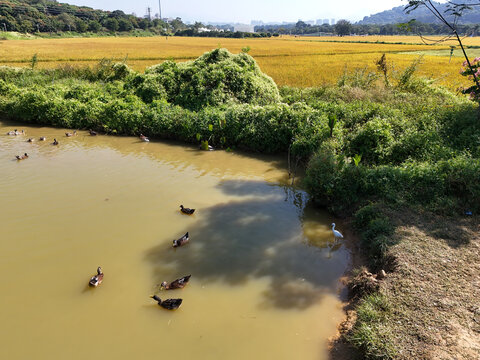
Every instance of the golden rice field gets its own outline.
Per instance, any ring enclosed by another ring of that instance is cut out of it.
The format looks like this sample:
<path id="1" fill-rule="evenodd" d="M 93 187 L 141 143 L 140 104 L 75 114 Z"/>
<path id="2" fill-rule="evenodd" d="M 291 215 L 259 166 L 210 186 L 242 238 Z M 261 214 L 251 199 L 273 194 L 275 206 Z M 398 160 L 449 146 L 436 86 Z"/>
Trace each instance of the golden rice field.
<path id="1" fill-rule="evenodd" d="M 28 66 L 33 55 L 37 53 L 38 67 L 54 67 L 60 64 L 69 63 L 80 66 L 93 65 L 103 58 L 118 60 L 127 59 L 127 63 L 133 68 L 139 71 L 168 59 L 183 61 L 195 58 L 207 51 L 223 46 L 235 54 L 248 46 L 250 50 L 249 54 L 255 57 L 261 68 L 280 85 L 308 87 L 329 83 L 334 83 L 345 70 L 352 71 L 356 68 L 376 68 L 374 63 L 383 53 L 387 53 L 387 59 L 396 70 L 400 71 L 421 54 L 425 55 L 418 71 L 419 75 L 437 79 L 439 83 L 454 89 L 469 82 L 458 74 L 463 59 L 457 50 L 451 60 L 449 56 L 450 42 L 436 45 L 423 45 L 420 38 L 416 36 L 392 36 L 324 37 L 290 37 L 266 39 L 234 39 L 212 38 L 158 37 L 137 38 L 133 37 L 81 38 L 59 39 L 7 40 L 0 42 L 0 63 L 4 65 Z M 466 44 L 480 46 L 480 37 L 464 39 Z M 369 42 L 360 43 L 354 41 Z"/>

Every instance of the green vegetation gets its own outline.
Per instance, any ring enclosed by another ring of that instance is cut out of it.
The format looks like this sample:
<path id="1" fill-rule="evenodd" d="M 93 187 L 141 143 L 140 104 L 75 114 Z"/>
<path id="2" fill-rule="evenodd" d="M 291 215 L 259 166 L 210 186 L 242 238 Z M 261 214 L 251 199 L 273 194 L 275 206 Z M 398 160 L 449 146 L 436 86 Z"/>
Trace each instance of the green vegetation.
<path id="1" fill-rule="evenodd" d="M 357 308 L 357 320 L 350 336 L 350 340 L 357 348 L 361 349 L 366 359 L 392 359 L 396 355 L 396 351 L 391 341 L 390 329 L 385 325 L 391 312 L 390 306 L 386 297 L 377 293 L 368 295 L 362 300 Z"/>
<path id="2" fill-rule="evenodd" d="M 326 86 L 312 89 L 278 88 L 270 78 L 261 72 L 256 63 L 246 52 L 234 55 L 223 49 L 216 49 L 195 60 L 181 64 L 168 61 L 150 68 L 143 74 L 133 71 L 125 64 L 104 60 L 94 67 L 80 68 L 65 66 L 49 70 L 35 69 L 36 57 L 32 58 L 30 69 L 0 67 L 0 114 L 4 117 L 24 122 L 82 129 L 90 128 L 112 134 L 144 135 L 164 139 L 174 139 L 200 144 L 204 150 L 211 146 L 228 149 L 239 149 L 267 153 L 286 153 L 307 167 L 305 184 L 314 201 L 336 213 L 354 217 L 354 224 L 361 236 L 362 247 L 368 256 L 370 268 L 380 269 L 387 264 L 394 226 L 388 215 L 390 208 L 422 210 L 444 215 L 480 212 L 480 127 L 477 104 L 415 77 L 416 61 L 402 73 L 391 74 L 379 65 L 378 74 L 362 69 L 343 75 L 336 86 Z M 359 302 L 358 320 L 349 336 L 350 341 L 368 358 L 393 358 L 395 351 L 386 322 L 390 311 L 387 299 L 375 291 Z"/>
<path id="3" fill-rule="evenodd" d="M 234 56 L 224 49 L 216 49 L 193 61 L 180 64 L 168 61 L 150 68 L 143 74 L 135 72 L 122 63 L 117 64 L 104 60 L 95 67 L 78 68 L 66 66 L 51 70 L 36 70 L 34 58 L 30 70 L 5 67 L 0 69 L 0 111 L 4 116 L 22 121 L 74 128 L 90 128 L 116 134 L 144 134 L 152 137 L 177 139 L 193 143 L 198 142 L 198 135 L 215 147 L 238 148 L 251 151 L 275 153 L 289 151 L 292 156 L 308 164 L 305 185 L 315 201 L 337 213 L 348 215 L 372 201 L 398 206 L 413 206 L 447 214 L 480 211 L 480 124 L 477 118 L 477 104 L 412 76 L 415 64 L 386 82 L 382 78 L 389 75 L 373 73 L 362 70 L 342 76 L 338 85 L 311 89 L 284 88 L 279 92 L 274 82 L 260 71 L 255 61 L 246 52 Z"/>
<path id="4" fill-rule="evenodd" d="M 4 32 L 2 39 L 26 38 L 15 34 L 15 32 L 29 34 L 36 33 L 37 36 L 46 37 L 71 37 L 80 35 L 85 36 L 112 35 L 118 32 L 132 36 L 143 36 L 166 35 L 222 37 L 233 38 L 258 37 L 271 37 L 270 33 L 259 33 L 233 32 L 233 26 L 225 26 L 215 27 L 198 23 L 187 25 L 179 18 L 167 21 L 163 19 L 138 17 L 132 14 L 125 14 L 122 10 L 109 11 L 95 10 L 89 7 L 72 5 L 65 3 L 59 3 L 54 0 L 8 0 L 0 3 L 0 31 Z"/>

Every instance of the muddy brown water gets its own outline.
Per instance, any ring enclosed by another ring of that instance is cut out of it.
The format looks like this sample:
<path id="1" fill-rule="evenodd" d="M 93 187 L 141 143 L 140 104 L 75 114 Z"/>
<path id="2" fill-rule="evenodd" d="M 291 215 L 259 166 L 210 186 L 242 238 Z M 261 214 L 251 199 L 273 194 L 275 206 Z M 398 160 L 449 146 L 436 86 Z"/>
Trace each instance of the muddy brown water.
<path id="1" fill-rule="evenodd" d="M 0 122 L 0 271 L 3 275 L 0 302 L 0 359 L 145 359 L 150 357 L 185 359 L 326 359 L 326 339 L 334 334 L 342 313 L 338 292 L 338 280 L 348 266 L 349 253 L 342 243 L 334 243 L 329 225 L 335 218 L 309 205 L 305 192 L 289 186 L 283 159 L 217 151 L 202 152 L 193 147 L 161 142 L 144 143 L 133 137 L 91 136 L 81 130 L 76 137 L 67 138 L 63 129 L 32 127 Z M 158 292 L 158 284 L 189 274 L 193 275 L 186 289 Z M 160 308 L 149 296 L 156 293 L 162 298 L 184 298 L 181 308 L 172 312 Z M 86 285 L 98 266 L 102 266 L 105 274 L 103 284 L 93 289 Z M 186 232 L 190 233 L 190 244 L 173 250 L 171 241 Z M 198 209 L 193 216 L 181 215 L 179 204 Z M 4 135 L 15 128 L 26 130 L 26 136 Z M 16 161 L 15 156 L 28 152 L 28 160 Z M 48 141 L 38 142 L 39 136 L 46 136 Z M 36 138 L 32 144 L 26 141 L 29 137 Z M 50 145 L 55 137 L 59 146 Z"/>

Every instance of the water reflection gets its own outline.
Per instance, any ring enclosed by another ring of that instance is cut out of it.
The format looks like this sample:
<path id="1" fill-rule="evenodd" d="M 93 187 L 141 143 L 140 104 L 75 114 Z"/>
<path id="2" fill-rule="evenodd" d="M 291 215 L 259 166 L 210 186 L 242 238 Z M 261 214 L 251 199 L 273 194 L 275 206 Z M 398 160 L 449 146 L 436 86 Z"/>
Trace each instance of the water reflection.
<path id="1" fill-rule="evenodd" d="M 193 228 L 185 228 L 191 235 L 191 244 L 174 252 L 162 245 L 149 250 L 146 256 L 154 268 L 154 276 L 160 283 L 167 273 L 172 278 L 181 274 L 193 274 L 192 279 L 199 279 L 203 282 L 218 281 L 234 286 L 243 286 L 252 278 L 268 277 L 270 281 L 269 289 L 264 294 L 266 304 L 280 308 L 304 309 L 317 302 L 323 293 L 335 291 L 338 279 L 344 270 L 344 262 L 324 260 L 333 258 L 333 253 L 341 248 L 339 243 L 336 247 L 329 246 L 329 239 L 324 236 L 329 233 L 325 225 L 319 225 L 317 229 L 318 220 L 313 220 L 312 216 L 316 216 L 310 208 L 304 206 L 307 196 L 304 192 L 278 185 L 257 181 L 245 181 L 231 180 L 222 182 L 217 186 L 225 193 L 244 198 L 240 200 L 221 204 L 198 210 L 202 215 L 202 220 Z M 329 250 L 326 256 L 318 256 L 325 249 Z M 297 212 L 298 216 L 291 216 L 292 210 Z M 316 247 L 318 251 L 313 251 L 311 247 Z M 167 243 L 169 239 L 164 239 L 163 243 Z M 310 246 L 305 246 L 305 240 Z"/>
<path id="2" fill-rule="evenodd" d="M 100 358 L 130 359 L 156 357 L 162 348 L 162 356 L 183 359 L 227 358 L 324 359 L 324 339 L 333 334 L 341 313 L 336 292 L 337 280 L 347 266 L 348 254 L 343 246 L 331 246 L 330 216 L 310 206 L 306 193 L 289 186 L 282 157 L 248 156 L 242 153 L 202 152 L 193 147 L 153 141 L 147 144 L 132 137 L 88 136 L 82 131 L 75 137 L 65 138 L 64 130 L 44 127 L 26 127 L 26 137 L 0 137 L 0 224 L 5 230 L 0 245 L 0 271 L 9 274 L 0 303 L 0 308 L 9 310 L 1 320 L 0 359 L 44 359 L 69 357 L 73 359 Z M 174 313 L 163 311 L 149 297 L 163 280 L 169 281 L 192 273 L 192 279 L 186 288 L 167 296 L 184 298 L 183 307 Z M 86 283 L 99 264 L 105 271 L 105 280 L 99 288 L 91 289 Z M 191 243 L 174 250 L 171 241 L 190 231 Z M 179 204 L 198 209 L 192 217 L 180 213 Z M 47 142 L 26 143 L 27 137 L 47 136 Z M 91 343 L 91 337 L 100 328 L 102 333 L 102 343 Z M 30 158 L 20 162 L 9 160 L 26 151 Z M 180 338 L 189 345 L 180 349 L 170 346 Z M 0 135 L 14 127 L 0 124 Z M 49 145 L 56 136 L 60 146 Z"/>

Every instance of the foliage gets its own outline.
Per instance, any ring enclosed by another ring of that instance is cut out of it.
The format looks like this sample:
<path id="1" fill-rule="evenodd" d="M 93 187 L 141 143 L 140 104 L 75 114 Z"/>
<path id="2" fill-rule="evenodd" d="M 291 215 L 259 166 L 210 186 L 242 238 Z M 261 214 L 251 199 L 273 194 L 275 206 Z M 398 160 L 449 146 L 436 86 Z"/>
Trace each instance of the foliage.
<path id="1" fill-rule="evenodd" d="M 193 110 L 197 110 L 205 106 L 217 106 L 227 103 L 248 103 L 258 105 L 265 105 L 279 102 L 280 98 L 277 86 L 270 77 L 262 73 L 253 58 L 244 52 L 237 55 L 232 54 L 224 49 L 217 49 L 206 53 L 194 61 L 181 64 L 177 64 L 173 62 L 167 62 L 147 69 L 145 77 L 151 75 L 151 81 L 155 82 L 166 91 L 168 100 L 173 103 Z M 142 76 L 138 74 L 137 78 Z"/>
<path id="2" fill-rule="evenodd" d="M 392 311 L 391 307 L 386 297 L 378 293 L 366 296 L 357 307 L 357 320 L 348 338 L 351 343 L 361 351 L 365 359 L 394 359 L 398 353 L 390 340 L 393 336 L 388 327 L 385 325 Z"/>
<path id="3" fill-rule="evenodd" d="M 220 48 L 204 55 L 197 60 L 182 64 L 168 61 L 150 68 L 144 75 L 131 70 L 126 64 L 103 60 L 95 66 L 82 68 L 67 66 L 49 70 L 37 70 L 0 67 L 0 112 L 4 117 L 27 122 L 77 128 L 90 128 L 109 133 L 126 134 L 142 133 L 148 136 L 197 143 L 204 141 L 217 148 L 233 148 L 266 153 L 290 152 L 293 157 L 307 163 L 305 185 L 315 201 L 337 213 L 350 214 L 372 201 L 395 205 L 407 205 L 445 213 L 480 212 L 480 128 L 476 119 L 476 104 L 408 76 L 415 86 L 399 86 L 394 82 L 386 89 L 381 81 L 363 89 L 362 98 L 351 96 L 359 89 L 349 84 L 308 89 L 283 88 L 281 97 L 273 81 L 261 73 L 253 59 L 245 53 L 234 55 Z M 372 234 L 372 246 L 381 249 L 386 240 Z M 374 226 L 380 228 L 386 224 L 380 222 Z"/>
<path id="4" fill-rule="evenodd" d="M 339 20 L 335 25 L 334 27 L 335 31 L 339 36 L 343 36 L 350 35 L 350 34 L 352 30 L 352 25 L 349 21 L 345 20 Z"/>

